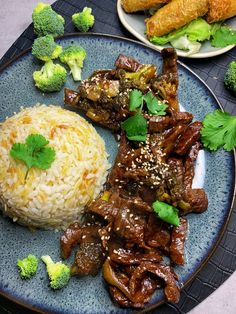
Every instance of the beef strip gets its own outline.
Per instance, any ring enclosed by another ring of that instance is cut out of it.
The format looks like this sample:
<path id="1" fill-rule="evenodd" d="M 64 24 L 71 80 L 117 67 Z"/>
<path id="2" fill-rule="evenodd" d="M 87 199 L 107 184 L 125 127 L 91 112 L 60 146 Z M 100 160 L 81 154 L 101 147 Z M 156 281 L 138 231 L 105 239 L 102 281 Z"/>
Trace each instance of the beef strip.
<path id="1" fill-rule="evenodd" d="M 138 265 L 142 262 L 144 261 L 157 262 L 155 263 L 162 261 L 162 257 L 160 253 L 156 250 L 147 250 L 146 252 L 142 253 L 139 251 L 137 251 L 129 249 L 125 249 L 121 247 L 121 248 L 112 249 L 110 254 L 109 255 L 112 261 L 118 263 L 116 264 L 129 265 Z"/>
<path id="2" fill-rule="evenodd" d="M 170 116 L 152 116 L 148 117 L 149 119 L 148 129 L 150 134 L 159 132 L 163 132 L 163 131 L 168 129 L 179 123 L 188 125 L 192 120 L 194 116 L 190 113 L 186 112 L 180 112 L 172 111 Z"/>
<path id="3" fill-rule="evenodd" d="M 137 284 L 135 293 L 131 293 L 129 286 L 130 284 L 130 276 L 132 276 L 136 268 L 129 269 L 128 273 L 126 272 L 126 268 L 120 269 L 122 268 L 116 269 L 115 264 L 107 259 L 103 265 L 103 276 L 105 280 L 109 285 L 110 287 L 114 287 L 117 289 L 110 289 L 110 293 L 111 293 L 114 300 L 118 303 L 123 306 L 130 306 L 138 308 L 144 307 L 144 304 L 148 302 L 158 285 L 158 281 L 147 275 L 142 277 Z"/>
<path id="4" fill-rule="evenodd" d="M 141 64 L 133 58 L 129 57 L 125 56 L 127 55 L 120 54 L 116 60 L 115 63 L 116 68 L 119 69 L 123 69 L 132 72 L 136 72 L 141 68 L 142 64 Z"/>
<path id="5" fill-rule="evenodd" d="M 86 243 L 82 243 L 77 251 L 75 259 L 73 264 L 71 268 L 71 274 L 74 275 L 81 276 L 85 276 L 90 275 L 95 276 L 101 268 L 104 261 L 104 256 L 103 252 L 102 245 L 101 243 L 88 243 L 84 242 Z"/>
<path id="6" fill-rule="evenodd" d="M 158 217 L 154 214 L 150 214 L 148 218 L 148 222 L 145 231 L 145 241 L 147 245 L 151 247 L 160 249 L 164 251 L 164 252 L 168 254 L 170 241 L 171 238 L 170 233 L 169 225 L 157 218 Z"/>
<path id="7" fill-rule="evenodd" d="M 185 202 L 190 204 L 189 208 L 183 209 L 182 210 L 183 213 L 186 214 L 191 212 L 200 213 L 204 212 L 207 209 L 208 205 L 208 199 L 205 191 L 204 190 L 204 189 L 199 188 L 197 189 L 187 189 L 183 194 L 183 199 Z"/>
<path id="8" fill-rule="evenodd" d="M 171 201 L 172 199 L 172 204 L 177 207 L 177 203 L 181 198 L 182 200 L 182 196 L 184 189 L 184 170 L 183 163 L 182 159 L 174 158 L 173 157 L 168 159 L 169 171 L 169 177 L 167 181 L 167 185 L 170 191 Z"/>
<path id="9" fill-rule="evenodd" d="M 187 219 L 181 216 L 180 221 L 180 225 L 178 226 L 174 226 L 171 235 L 170 254 L 171 261 L 178 265 L 184 265 L 185 261 L 184 256 L 184 246 L 187 235 Z"/>
<path id="10" fill-rule="evenodd" d="M 156 275 L 157 277 L 162 279 L 165 283 L 164 293 L 168 301 L 175 302 L 175 303 L 179 301 L 180 293 L 180 289 L 178 285 L 176 280 L 177 276 L 172 269 L 168 266 L 158 263 L 159 264 L 148 262 L 142 262 L 134 271 L 130 279 L 129 284 L 129 289 L 132 295 L 135 295 L 136 291 L 140 284 L 140 279 L 141 281 L 146 273 L 150 273 Z"/>
<path id="11" fill-rule="evenodd" d="M 181 136 L 179 138 L 174 150 L 178 155 L 186 155 L 194 144 L 199 140 L 200 136 L 200 131 L 202 127 L 202 123 L 198 121 L 196 121 L 188 126 Z"/>
<path id="12" fill-rule="evenodd" d="M 69 257 L 71 253 L 72 248 L 76 246 L 81 239 L 82 235 L 82 232 L 80 224 L 76 222 L 77 223 L 70 224 L 69 226 L 61 237 L 60 239 L 61 257 L 65 259 Z"/>
<path id="13" fill-rule="evenodd" d="M 152 81 L 152 90 L 162 97 L 168 102 L 169 106 L 175 110 L 175 111 L 179 111 L 179 107 L 177 95 L 178 83 L 177 56 L 175 50 L 171 48 L 162 49 L 163 66 L 162 73 L 162 74 Z"/>

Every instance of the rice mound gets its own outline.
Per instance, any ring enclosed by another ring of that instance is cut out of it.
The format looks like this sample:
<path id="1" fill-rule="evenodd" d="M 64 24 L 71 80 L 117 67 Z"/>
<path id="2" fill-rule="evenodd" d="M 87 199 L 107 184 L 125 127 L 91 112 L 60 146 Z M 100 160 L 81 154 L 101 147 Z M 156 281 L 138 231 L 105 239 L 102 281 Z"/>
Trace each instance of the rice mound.
<path id="1" fill-rule="evenodd" d="M 17 114 L 9 118 L 4 122 L 0 124 L 0 200 L 3 212 L 17 222 L 24 225 L 38 227 L 46 229 L 64 229 L 73 221 L 81 219 L 85 206 L 98 196 L 105 182 L 109 165 L 104 142 L 91 124 L 77 114 L 53 105 L 48 106 L 37 104 L 36 106 L 22 110 Z M 24 143 L 29 134 L 42 134 L 49 142 L 48 147 L 54 148 L 56 157 L 50 168 L 44 171 L 34 167 L 30 169 L 26 181 L 25 176 L 27 168 L 24 163 L 11 157 L 9 152 L 14 143 Z"/>

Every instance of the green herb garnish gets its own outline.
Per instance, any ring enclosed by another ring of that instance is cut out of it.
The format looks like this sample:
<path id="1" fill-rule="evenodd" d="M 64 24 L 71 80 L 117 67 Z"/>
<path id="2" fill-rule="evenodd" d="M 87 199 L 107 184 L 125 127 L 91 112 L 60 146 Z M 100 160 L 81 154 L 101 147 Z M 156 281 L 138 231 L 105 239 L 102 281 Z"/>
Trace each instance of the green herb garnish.
<path id="1" fill-rule="evenodd" d="M 166 113 L 165 111 L 168 106 L 160 101 L 149 91 L 146 95 L 143 96 L 143 100 L 146 102 L 149 114 L 162 116 L 165 115 L 166 115 Z"/>
<path id="2" fill-rule="evenodd" d="M 134 111 L 138 110 L 138 112 L 133 116 L 129 118 L 122 123 L 121 124 L 121 128 L 126 131 L 126 135 L 129 140 L 136 141 L 146 141 L 147 133 L 147 122 L 141 113 L 143 106 L 144 100 L 147 106 L 148 113 L 154 115 L 165 115 L 166 113 L 165 111 L 168 106 L 160 101 L 149 91 L 147 94 L 143 95 L 141 91 L 135 89 L 130 92 L 129 109 L 130 111 Z"/>
<path id="3" fill-rule="evenodd" d="M 153 208 L 155 213 L 157 214 L 160 219 L 168 223 L 173 225 L 178 226 L 180 225 L 180 221 L 178 215 L 178 209 L 166 203 L 159 201 L 155 201 L 152 205 Z"/>
<path id="4" fill-rule="evenodd" d="M 213 38 L 211 41 L 212 46 L 217 48 L 221 48 L 225 47 L 229 45 L 236 45 L 236 30 L 233 30 L 226 26 L 223 26 L 217 30 L 213 36 Z"/>
<path id="5" fill-rule="evenodd" d="M 160 101 L 155 97 L 151 91 L 150 90 L 147 94 L 143 95 L 141 91 L 135 89 L 130 92 L 129 97 L 130 95 L 129 105 L 129 109 L 130 111 L 134 111 L 139 108 L 141 112 L 143 106 L 143 102 L 144 100 L 147 106 L 148 112 L 148 113 L 154 115 L 166 115 L 165 111 L 168 106 L 164 103 Z"/>
<path id="6" fill-rule="evenodd" d="M 233 150 L 236 145 L 236 116 L 231 115 L 218 109 L 206 115 L 203 121 L 203 127 L 201 131 L 201 140 L 204 146 L 210 150 L 214 151 L 221 147 L 222 147 L 227 151 Z"/>
<path id="7" fill-rule="evenodd" d="M 146 120 L 141 113 L 136 113 L 135 115 L 129 118 L 123 122 L 121 123 L 121 127 L 124 131 L 125 130 L 127 138 L 130 140 L 135 141 L 146 141 L 147 133 L 147 122 Z"/>
<path id="8" fill-rule="evenodd" d="M 131 91 L 129 95 L 130 99 L 129 97 L 129 111 L 133 111 L 141 106 L 142 106 L 143 102 L 143 96 L 142 92 L 136 89 L 135 89 Z"/>
<path id="9" fill-rule="evenodd" d="M 10 153 L 11 157 L 22 161 L 26 164 L 27 168 L 25 179 L 26 180 L 29 171 L 32 167 L 36 167 L 43 170 L 50 168 L 51 164 L 55 159 L 55 149 L 48 147 L 44 147 L 50 142 L 41 135 L 39 134 L 31 134 L 26 138 L 25 143 L 17 143 L 13 144 Z"/>

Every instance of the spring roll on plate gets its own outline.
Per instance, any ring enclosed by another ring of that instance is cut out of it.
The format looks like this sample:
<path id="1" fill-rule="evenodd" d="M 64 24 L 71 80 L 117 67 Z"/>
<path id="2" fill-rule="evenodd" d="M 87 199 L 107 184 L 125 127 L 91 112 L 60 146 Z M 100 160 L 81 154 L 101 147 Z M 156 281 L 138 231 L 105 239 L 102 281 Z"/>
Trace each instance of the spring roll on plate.
<path id="1" fill-rule="evenodd" d="M 149 9 L 158 5 L 170 2 L 172 0 L 121 0 L 121 2 L 122 6 L 127 13 L 130 13 L 145 10 Z"/>
<path id="2" fill-rule="evenodd" d="M 236 0 L 209 0 L 209 10 L 206 17 L 207 21 L 210 23 L 221 21 L 227 19 L 236 15 Z"/>
<path id="3" fill-rule="evenodd" d="M 171 2 L 161 8 L 150 18 L 146 19 L 146 23 L 147 35 L 149 38 L 155 36 L 162 36 L 172 31 L 180 28 L 193 20 L 206 14 L 208 10 L 208 0 L 172 0 Z"/>

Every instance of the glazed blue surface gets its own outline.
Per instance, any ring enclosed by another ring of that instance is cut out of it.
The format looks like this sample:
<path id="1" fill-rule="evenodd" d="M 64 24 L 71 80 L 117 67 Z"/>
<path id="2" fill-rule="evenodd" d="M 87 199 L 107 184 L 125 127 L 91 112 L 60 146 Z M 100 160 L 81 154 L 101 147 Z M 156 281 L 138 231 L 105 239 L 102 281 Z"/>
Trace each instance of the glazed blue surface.
<path id="1" fill-rule="evenodd" d="M 44 231 L 40 230 L 33 232 L 24 227 L 17 225 L 1 215 L 0 220 L 0 237 L 1 255 L 0 288 L 2 292 L 19 301 L 42 310 L 66 314 L 88 313 L 92 314 L 97 313 L 127 313 L 133 311 L 120 309 L 113 304 L 107 291 L 101 275 L 94 277 L 87 277 L 82 279 L 72 278 L 68 286 L 59 291 L 52 291 L 48 286 L 48 280 L 43 263 L 39 262 L 39 269 L 35 277 L 27 281 L 22 281 L 19 277 L 16 265 L 17 259 L 24 257 L 30 253 L 40 257 L 46 254 L 50 254 L 54 260 L 60 260 L 59 247 L 59 240 L 60 234 L 53 231 Z M 220 150 L 215 153 L 204 152 L 205 164 L 204 187 L 209 197 L 209 206 L 207 211 L 200 215 L 193 214 L 188 216 L 189 224 L 188 238 L 186 242 L 186 266 L 175 268 L 181 281 L 186 282 L 201 265 L 215 243 L 228 215 L 234 188 L 234 162 L 232 154 Z M 32 79 L 32 72 L 41 67 L 40 63 L 33 58 L 29 51 L 15 62 L 11 64 L 0 73 L 0 117 L 1 121 L 19 111 L 21 106 L 27 107 L 32 106 L 38 102 L 63 106 L 63 92 L 44 95 L 35 88 Z M 85 62 L 82 77 L 87 78 L 94 70 L 112 68 L 119 53 L 130 55 L 143 63 L 151 63 L 156 64 L 161 72 L 162 58 L 158 52 L 141 44 L 117 38 L 94 35 L 83 35 L 74 37 L 66 37 L 58 42 L 64 46 L 73 42 L 82 45 L 87 51 L 87 58 Z M 218 107 L 217 102 L 214 97 L 204 84 L 192 73 L 180 64 L 179 69 L 179 79 L 180 83 L 178 93 L 180 102 L 186 110 L 192 112 L 196 119 L 202 120 L 207 112 L 214 110 Z M 110 162 L 114 160 L 117 150 L 117 145 L 111 133 L 107 130 L 97 127 L 96 128 L 105 141 L 107 150 L 110 155 Z M 163 299 L 162 291 L 158 291 L 151 300 L 151 305 Z M 73 89 L 77 87 L 69 75 L 66 86 Z M 68 262 L 72 262 L 73 256 Z"/>

